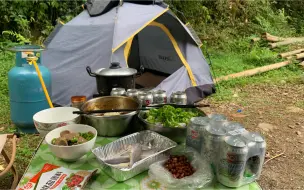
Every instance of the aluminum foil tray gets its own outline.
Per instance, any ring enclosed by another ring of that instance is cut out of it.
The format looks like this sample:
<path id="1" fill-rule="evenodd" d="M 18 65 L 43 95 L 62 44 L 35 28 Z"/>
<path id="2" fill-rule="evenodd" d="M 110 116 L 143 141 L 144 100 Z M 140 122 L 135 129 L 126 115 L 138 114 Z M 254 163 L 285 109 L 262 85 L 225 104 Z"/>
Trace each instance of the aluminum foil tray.
<path id="1" fill-rule="evenodd" d="M 138 174 L 148 170 L 150 165 L 156 162 L 167 158 L 167 151 L 177 146 L 177 143 L 157 133 L 152 131 L 147 130 L 139 132 L 120 138 L 117 140 L 104 146 L 98 147 L 92 150 L 92 151 L 101 165 L 101 167 L 106 174 L 110 176 L 114 179 L 119 182 L 124 181 L 133 177 Z M 127 145 L 137 144 L 135 143 L 146 144 L 148 143 L 151 142 L 151 148 L 158 148 L 160 151 L 150 156 L 135 163 L 132 168 L 128 168 L 120 169 L 114 167 L 104 162 L 104 160 L 110 158 L 118 152 L 123 147 Z"/>

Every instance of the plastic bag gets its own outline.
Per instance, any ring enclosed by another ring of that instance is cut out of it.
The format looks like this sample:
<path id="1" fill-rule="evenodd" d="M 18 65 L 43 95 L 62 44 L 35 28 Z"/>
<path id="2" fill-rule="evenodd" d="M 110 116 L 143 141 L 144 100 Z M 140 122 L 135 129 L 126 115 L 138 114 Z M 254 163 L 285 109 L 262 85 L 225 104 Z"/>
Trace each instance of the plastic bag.
<path id="1" fill-rule="evenodd" d="M 72 170 L 62 167 L 47 163 L 43 167 L 40 172 L 37 173 L 27 184 L 20 188 L 18 189 L 21 190 L 31 190 L 38 189 L 43 190 L 54 189 L 68 190 L 83 189 L 93 174 L 94 175 L 97 171 L 97 169 L 93 170 Z"/>
<path id="2" fill-rule="evenodd" d="M 195 171 L 191 176 L 187 176 L 180 179 L 174 178 L 172 174 L 164 167 L 164 163 L 168 160 L 163 160 L 150 165 L 149 170 L 149 176 L 162 184 L 167 188 L 176 188 L 183 189 L 202 188 L 208 186 L 212 181 L 214 176 L 212 172 L 211 167 L 207 162 L 207 161 L 202 158 L 194 149 L 189 147 L 179 150 L 175 149 L 172 150 L 171 155 L 185 155 L 188 159 L 192 166 L 194 167 Z"/>

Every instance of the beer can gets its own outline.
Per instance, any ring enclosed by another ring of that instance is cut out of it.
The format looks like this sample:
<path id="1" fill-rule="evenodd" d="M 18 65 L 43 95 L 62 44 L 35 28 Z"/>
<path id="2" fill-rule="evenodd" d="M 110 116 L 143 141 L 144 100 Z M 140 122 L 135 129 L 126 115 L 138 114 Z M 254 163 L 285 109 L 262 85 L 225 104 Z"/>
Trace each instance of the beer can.
<path id="1" fill-rule="evenodd" d="M 242 134 L 247 131 L 245 130 L 244 126 L 237 122 L 226 122 L 224 125 L 225 129 L 227 133 L 227 135 L 233 135 L 231 136 L 238 135 Z"/>
<path id="2" fill-rule="evenodd" d="M 202 148 L 201 148 L 204 142 L 203 136 L 203 132 L 208 124 L 209 120 L 209 118 L 205 117 L 194 117 L 190 119 L 190 122 L 188 126 L 187 127 L 186 142 L 186 146 L 192 147 L 193 148 L 198 152 L 200 153 Z"/>
<path id="3" fill-rule="evenodd" d="M 110 95 L 113 96 L 124 96 L 126 93 L 125 89 L 123 88 L 112 88 Z"/>
<path id="4" fill-rule="evenodd" d="M 212 122 L 211 120 L 203 133 L 203 135 L 204 143 L 201 149 L 201 155 L 206 157 L 207 161 L 211 164 L 213 171 L 216 172 L 216 168 L 218 159 L 218 154 L 220 150 L 220 145 L 223 140 L 224 142 L 224 139 L 226 135 L 226 133 L 223 127 L 220 123 L 216 124 L 217 125 L 210 123 Z"/>
<path id="5" fill-rule="evenodd" d="M 212 114 L 208 117 L 212 120 L 215 121 L 227 121 L 227 117 L 221 114 Z"/>
<path id="6" fill-rule="evenodd" d="M 242 136 L 244 137 L 247 142 L 249 149 L 249 153 L 250 157 L 247 160 L 245 172 L 246 177 L 254 177 L 253 181 L 259 178 L 261 173 L 265 157 L 266 149 L 266 143 L 264 139 L 259 133 L 253 132 L 245 132 Z"/>
<path id="7" fill-rule="evenodd" d="M 170 102 L 173 103 L 180 105 L 186 105 L 187 103 L 187 97 L 186 93 L 181 91 L 176 91 L 178 92 L 173 93 L 170 98 Z"/>
<path id="8" fill-rule="evenodd" d="M 167 98 L 166 91 L 162 90 L 159 90 L 155 91 L 151 94 L 153 94 L 153 104 L 163 104 L 167 103 Z"/>
<path id="9" fill-rule="evenodd" d="M 230 187 L 238 187 L 243 185 L 244 183 L 244 174 L 248 153 L 248 147 L 246 141 L 240 136 L 227 136 L 223 142 L 221 144 L 220 148 L 219 159 L 216 173 L 218 181 L 224 185 Z"/>
<path id="10" fill-rule="evenodd" d="M 126 96 L 131 97 L 135 99 L 138 99 L 138 96 L 139 92 L 135 89 L 128 89 L 126 93 Z"/>
<path id="11" fill-rule="evenodd" d="M 139 94 L 138 97 L 139 100 L 143 106 L 147 106 L 153 103 L 153 97 L 152 93 L 148 92 L 143 92 Z"/>

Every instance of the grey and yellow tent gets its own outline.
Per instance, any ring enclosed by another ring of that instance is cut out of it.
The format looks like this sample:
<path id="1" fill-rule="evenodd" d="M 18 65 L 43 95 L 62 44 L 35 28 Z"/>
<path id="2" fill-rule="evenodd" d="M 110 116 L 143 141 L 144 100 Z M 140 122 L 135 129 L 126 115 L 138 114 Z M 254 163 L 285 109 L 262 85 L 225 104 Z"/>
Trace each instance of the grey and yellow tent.
<path id="1" fill-rule="evenodd" d="M 196 102 L 213 93 L 215 90 L 209 66 L 206 61 L 200 49 L 200 45 L 197 41 L 195 36 L 170 10 L 165 4 L 148 4 L 144 5 L 130 2 L 124 2 L 123 4 L 115 6 L 100 16 L 90 16 L 89 12 L 85 10 L 69 22 L 64 25 L 48 43 L 46 51 L 43 52 L 42 61 L 49 69 L 52 75 L 52 99 L 55 104 L 66 105 L 70 103 L 70 97 L 74 95 L 85 95 L 90 98 L 97 93 L 95 79 L 89 76 L 86 71 L 86 66 L 90 66 L 94 70 L 102 68 L 108 68 L 111 62 L 119 62 L 122 67 L 131 67 L 138 70 L 143 67 L 144 71 L 143 76 L 136 78 L 136 84 L 140 87 L 151 87 L 166 90 L 168 96 L 175 91 L 186 91 L 190 103 Z"/>

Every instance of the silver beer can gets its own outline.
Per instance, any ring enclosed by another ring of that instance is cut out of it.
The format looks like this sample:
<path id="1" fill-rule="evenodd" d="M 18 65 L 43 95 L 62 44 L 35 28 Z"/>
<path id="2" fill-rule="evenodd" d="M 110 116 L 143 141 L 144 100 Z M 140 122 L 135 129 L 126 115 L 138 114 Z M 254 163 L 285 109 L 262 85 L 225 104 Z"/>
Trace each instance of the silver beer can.
<path id="1" fill-rule="evenodd" d="M 239 123 L 235 122 L 226 122 L 224 125 L 225 129 L 227 133 L 227 135 L 233 135 L 231 136 L 240 135 L 242 134 L 247 131 L 245 130 L 244 126 Z"/>
<path id="2" fill-rule="evenodd" d="M 186 142 L 186 146 L 192 147 L 193 148 L 198 152 L 200 153 L 202 148 L 203 142 L 204 144 L 203 133 L 204 131 L 209 122 L 209 118 L 205 117 L 194 117 L 190 119 L 190 122 L 188 126 L 187 127 Z"/>
<path id="3" fill-rule="evenodd" d="M 265 157 L 266 149 L 266 142 L 264 138 L 258 133 L 254 132 L 245 132 L 242 136 L 244 137 L 247 142 L 249 149 L 249 153 L 250 157 L 247 160 L 245 175 L 249 178 L 253 178 L 247 183 L 249 183 L 259 178 L 261 173 Z"/>
<path id="4" fill-rule="evenodd" d="M 153 96 L 153 104 L 163 104 L 167 103 L 167 98 L 166 91 L 162 90 L 159 90 L 155 91 L 153 94 L 152 92 Z"/>
<path id="5" fill-rule="evenodd" d="M 186 93 L 181 91 L 176 91 L 178 92 L 173 93 L 170 98 L 170 102 L 173 103 L 180 105 L 186 105 L 187 103 L 187 97 Z"/>
<path id="6" fill-rule="evenodd" d="M 153 97 L 152 93 L 148 92 L 143 92 L 138 95 L 138 99 L 141 103 L 143 106 L 147 106 L 153 103 Z"/>
<path id="7" fill-rule="evenodd" d="M 112 88 L 110 95 L 113 96 L 125 96 L 126 92 L 124 88 Z"/>
<path id="8" fill-rule="evenodd" d="M 212 120 L 217 121 L 227 121 L 227 117 L 221 114 L 212 114 L 208 117 Z"/>
<path id="9" fill-rule="evenodd" d="M 139 94 L 138 90 L 134 89 L 128 89 L 126 93 L 126 96 L 131 97 L 135 99 L 138 99 L 138 94 Z"/>
<path id="10" fill-rule="evenodd" d="M 221 144 L 220 148 L 219 159 L 216 173 L 218 181 L 224 185 L 230 187 L 239 187 L 243 185 L 244 183 L 244 174 L 248 153 L 248 149 L 249 151 L 246 141 L 240 136 L 227 136 L 223 142 Z"/>
<path id="11" fill-rule="evenodd" d="M 216 168 L 218 159 L 218 154 L 220 150 L 220 144 L 223 142 L 226 135 L 226 133 L 223 126 L 221 122 L 219 123 L 215 123 L 215 121 L 210 121 L 203 134 L 204 143 L 201 149 L 201 155 L 206 157 L 207 161 L 211 164 L 213 171 L 216 172 Z"/>

